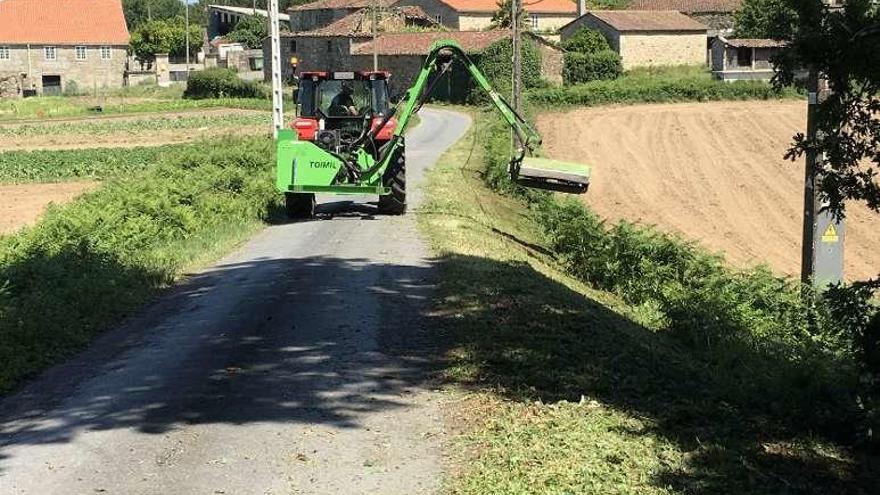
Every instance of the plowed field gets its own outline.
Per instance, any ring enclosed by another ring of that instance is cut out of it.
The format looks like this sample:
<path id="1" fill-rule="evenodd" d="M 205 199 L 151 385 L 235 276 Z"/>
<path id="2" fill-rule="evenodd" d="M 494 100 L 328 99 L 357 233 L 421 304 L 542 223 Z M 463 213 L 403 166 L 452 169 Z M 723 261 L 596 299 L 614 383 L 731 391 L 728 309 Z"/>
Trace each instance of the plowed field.
<path id="1" fill-rule="evenodd" d="M 765 262 L 779 272 L 794 275 L 799 272 L 803 184 L 803 161 L 793 163 L 782 158 L 795 133 L 805 127 L 806 105 L 801 102 L 774 102 L 762 101 L 649 105 L 591 108 L 540 115 L 538 123 L 545 140 L 545 149 L 554 158 L 586 162 L 594 166 L 591 188 L 583 200 L 602 216 L 612 221 L 623 219 L 652 225 L 699 242 L 710 250 L 723 252 L 730 262 L 741 267 Z M 861 279 L 876 276 L 880 270 L 880 216 L 857 204 L 848 208 L 845 260 L 846 279 Z"/>

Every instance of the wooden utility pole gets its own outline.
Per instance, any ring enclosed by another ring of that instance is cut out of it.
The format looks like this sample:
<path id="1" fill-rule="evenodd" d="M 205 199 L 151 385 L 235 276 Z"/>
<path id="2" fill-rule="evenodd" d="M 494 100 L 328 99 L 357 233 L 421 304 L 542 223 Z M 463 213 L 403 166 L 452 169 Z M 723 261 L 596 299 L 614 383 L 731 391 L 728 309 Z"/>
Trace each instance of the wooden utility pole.
<path id="1" fill-rule="evenodd" d="M 810 149 L 805 156 L 804 216 L 802 242 L 802 261 L 801 278 L 802 282 L 820 288 L 843 281 L 843 263 L 845 226 L 843 220 L 836 218 L 832 213 L 825 210 L 826 204 L 820 200 L 817 190 L 822 180 L 822 168 L 824 156 Z M 823 131 L 818 126 L 818 112 L 821 104 L 828 98 L 829 92 L 827 85 L 816 68 L 809 69 L 808 84 L 808 106 L 806 139 L 810 142 L 823 137 Z"/>

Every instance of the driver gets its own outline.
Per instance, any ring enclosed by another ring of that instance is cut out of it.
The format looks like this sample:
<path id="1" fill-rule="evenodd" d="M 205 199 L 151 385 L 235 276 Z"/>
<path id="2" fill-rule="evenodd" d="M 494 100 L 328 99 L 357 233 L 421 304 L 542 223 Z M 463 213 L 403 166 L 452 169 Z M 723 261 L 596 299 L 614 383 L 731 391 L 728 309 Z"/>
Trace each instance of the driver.
<path id="1" fill-rule="evenodd" d="M 342 82 L 340 91 L 333 99 L 331 103 L 331 107 L 343 107 L 348 114 L 354 116 L 358 114 L 352 96 L 353 90 L 350 82 Z"/>

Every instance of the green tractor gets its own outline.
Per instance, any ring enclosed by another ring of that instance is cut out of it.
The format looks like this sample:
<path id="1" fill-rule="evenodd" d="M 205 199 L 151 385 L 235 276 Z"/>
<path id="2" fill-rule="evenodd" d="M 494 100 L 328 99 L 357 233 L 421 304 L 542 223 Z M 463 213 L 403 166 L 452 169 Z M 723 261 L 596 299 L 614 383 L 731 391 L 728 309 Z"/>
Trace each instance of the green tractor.
<path id="1" fill-rule="evenodd" d="M 379 213 L 398 215 L 406 212 L 405 132 L 412 116 L 420 109 L 442 74 L 448 71 L 456 58 L 461 61 L 510 126 L 519 144 L 508 169 L 511 178 L 524 186 L 573 193 L 585 193 L 589 184 L 590 170 L 588 166 L 526 156 L 531 155 L 540 142 L 540 137 L 491 85 L 454 40 L 442 40 L 434 43 L 416 80 L 398 105 L 393 107 L 388 104 L 388 72 L 306 72 L 301 74 L 297 98 L 301 110 L 291 129 L 279 130 L 277 145 L 277 188 L 284 194 L 287 213 L 294 218 L 309 218 L 315 214 L 315 193 L 346 194 L 374 194 L 378 196 Z"/>

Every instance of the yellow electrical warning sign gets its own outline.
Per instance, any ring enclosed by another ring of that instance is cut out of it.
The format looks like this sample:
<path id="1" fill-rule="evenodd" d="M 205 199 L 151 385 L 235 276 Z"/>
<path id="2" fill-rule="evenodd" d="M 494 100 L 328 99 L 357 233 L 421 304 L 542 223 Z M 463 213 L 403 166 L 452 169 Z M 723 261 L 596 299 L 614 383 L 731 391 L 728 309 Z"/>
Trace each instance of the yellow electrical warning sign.
<path id="1" fill-rule="evenodd" d="M 833 224 L 829 224 L 829 225 L 823 234 L 821 240 L 825 243 L 834 243 L 839 242 L 839 236 L 837 230 Z"/>

